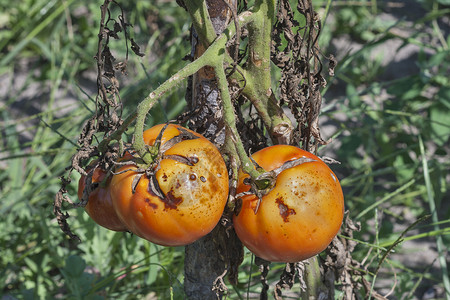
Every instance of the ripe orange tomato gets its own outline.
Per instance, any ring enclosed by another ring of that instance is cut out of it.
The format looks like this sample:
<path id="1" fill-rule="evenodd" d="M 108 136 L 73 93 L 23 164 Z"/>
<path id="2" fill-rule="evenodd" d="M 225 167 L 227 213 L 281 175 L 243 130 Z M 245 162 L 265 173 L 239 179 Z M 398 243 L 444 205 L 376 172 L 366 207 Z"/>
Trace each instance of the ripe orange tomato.
<path id="1" fill-rule="evenodd" d="M 154 243 L 166 246 L 177 246 L 186 245 L 193 242 L 207 234 L 216 226 L 223 212 L 228 196 L 228 172 L 224 161 L 218 149 L 204 137 L 192 131 L 177 125 L 169 125 L 162 134 L 161 147 L 173 137 L 182 136 L 183 130 L 196 137 L 192 139 L 181 139 L 164 153 L 158 167 L 154 170 L 155 174 L 152 181 L 152 176 L 142 175 L 133 193 L 132 187 L 134 179 L 140 174 L 135 171 L 136 167 L 132 165 L 127 165 L 118 169 L 111 182 L 111 193 L 114 207 L 119 217 L 129 230 L 137 235 Z M 158 135 L 163 128 L 164 124 L 150 128 L 144 132 L 144 141 L 149 145 L 153 145 Z"/>
<path id="2" fill-rule="evenodd" d="M 270 171 L 282 166 L 285 162 L 297 159 L 303 156 L 314 160 L 284 170 L 277 176 L 274 188 L 264 196 L 256 213 L 255 214 L 258 198 L 253 194 L 242 196 L 242 207 L 233 220 L 236 233 L 246 247 L 256 255 L 266 260 L 276 262 L 297 262 L 311 257 L 321 252 L 328 246 L 339 230 L 343 219 L 344 209 L 344 202 L 342 189 L 336 176 L 326 164 L 313 154 L 293 146 L 285 145 L 276 145 L 261 150 L 252 155 L 253 159 L 266 171 Z M 249 191 L 250 187 L 244 184 L 244 178 L 249 176 L 241 172 L 237 193 Z"/>
<path id="3" fill-rule="evenodd" d="M 113 207 L 109 187 L 109 182 L 107 182 L 106 187 L 97 186 L 90 194 L 87 205 L 85 206 L 85 210 L 92 219 L 98 224 L 108 229 L 115 231 L 126 231 L 127 229 L 119 219 Z M 93 183 L 99 183 L 103 181 L 106 175 L 106 172 L 100 168 L 96 168 L 93 173 L 92 180 Z M 84 191 L 86 176 L 83 175 L 80 179 L 78 185 L 78 198 L 81 199 Z"/>

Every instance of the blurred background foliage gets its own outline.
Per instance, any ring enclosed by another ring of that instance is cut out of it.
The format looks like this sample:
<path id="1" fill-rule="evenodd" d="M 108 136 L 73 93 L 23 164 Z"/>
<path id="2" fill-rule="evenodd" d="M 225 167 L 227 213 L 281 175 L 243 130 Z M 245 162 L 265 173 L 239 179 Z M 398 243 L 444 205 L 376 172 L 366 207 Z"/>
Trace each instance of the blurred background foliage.
<path id="1" fill-rule="evenodd" d="M 339 58 L 335 76 L 328 78 L 320 124 L 324 137 L 333 139 L 331 143 L 320 148 L 319 154 L 336 158 L 341 163 L 331 166 L 341 179 L 350 216 L 363 227 L 356 237 L 359 243 L 353 256 L 364 262 L 369 272 L 366 278 L 377 291 L 391 299 L 445 299 L 444 288 L 449 276 L 447 267 L 450 226 L 449 186 L 450 152 L 450 4 L 448 0 L 384 1 L 335 1 L 313 0 L 314 5 L 324 23 L 320 42 L 324 55 L 332 54 Z M 93 112 L 96 92 L 96 67 L 95 60 L 101 1 L 43 0 L 0 1 L 0 252 L 0 299 L 183 299 L 183 265 L 184 249 L 159 247 L 129 234 L 112 232 L 95 225 L 81 209 L 69 208 L 71 226 L 83 242 L 76 244 L 64 238 L 52 213 L 52 202 L 65 169 L 75 151 L 80 128 Z M 130 33 L 146 55 L 141 58 L 130 53 L 127 74 L 120 75 L 121 93 L 125 114 L 150 92 L 186 63 L 182 60 L 189 52 L 189 17 L 174 1 L 158 0 L 154 1 L 120 1 L 132 28 Z M 252 299 L 261 289 L 258 269 L 247 251 L 244 263 L 240 270 L 240 285 L 229 288 L 228 297 L 232 299 Z M 151 111 L 147 126 L 175 118 L 185 107 L 183 85 L 169 95 Z M 126 57 L 124 38 L 110 44 L 118 62 Z M 276 282 L 284 265 L 272 264 L 269 281 Z M 75 200 L 79 175 L 75 173 L 67 194 Z M 386 251 L 401 237 L 405 240 L 386 258 Z M 432 215 L 427 221 L 408 228 L 423 215 Z M 298 298 L 299 288 L 297 283 L 287 297 Z M 343 296 L 336 291 L 337 300 Z"/>

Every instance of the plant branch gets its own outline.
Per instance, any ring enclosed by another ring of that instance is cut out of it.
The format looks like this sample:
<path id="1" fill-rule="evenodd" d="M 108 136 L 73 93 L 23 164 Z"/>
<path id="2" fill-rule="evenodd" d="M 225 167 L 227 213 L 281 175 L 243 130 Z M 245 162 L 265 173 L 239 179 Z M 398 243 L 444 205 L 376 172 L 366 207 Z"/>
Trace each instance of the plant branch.
<path id="1" fill-rule="evenodd" d="M 224 111 L 224 120 L 228 130 L 232 138 L 235 142 L 234 148 L 242 166 L 243 171 L 249 174 L 253 181 L 258 182 L 258 178 L 263 172 L 256 170 L 245 150 L 236 127 L 236 118 L 234 113 L 234 109 L 228 87 L 228 83 L 225 71 L 225 65 L 233 61 L 226 50 L 226 43 L 234 36 L 236 29 L 233 21 L 227 27 L 224 32 L 212 41 L 212 43 L 200 57 L 186 66 L 162 84 L 148 96 L 138 105 L 135 129 L 133 139 L 133 147 L 146 164 L 152 163 L 153 159 L 153 154 L 147 150 L 143 137 L 143 132 L 146 116 L 156 101 L 166 92 L 175 86 L 182 80 L 195 73 L 205 66 L 210 66 L 214 68 L 223 105 Z M 193 18 L 198 18 L 202 19 L 204 6 L 199 4 L 201 1 L 193 1 L 186 5 Z M 206 33 L 213 27 L 206 24 L 208 21 L 202 20 L 194 21 L 194 26 L 199 26 L 199 36 L 203 36 L 209 42 L 212 38 L 211 34 Z M 237 17 L 241 25 L 250 24 L 254 19 L 254 13 L 249 12 L 245 12 Z M 270 64 L 270 53 L 269 51 L 268 63 Z"/>
<path id="2" fill-rule="evenodd" d="M 188 11 L 192 19 L 193 25 L 198 36 L 204 47 L 206 48 L 213 43 L 217 36 L 210 18 L 206 4 L 206 1 L 202 0 L 189 0 L 184 2 Z"/>
<path id="3" fill-rule="evenodd" d="M 212 65 L 215 71 L 224 111 L 224 121 L 227 127 L 227 131 L 230 135 L 234 145 L 227 148 L 234 152 L 232 155 L 236 154 L 240 161 L 241 166 L 244 172 L 248 173 L 254 182 L 258 185 L 258 177 L 263 174 L 254 168 L 254 165 L 248 156 L 245 150 L 236 127 L 236 118 L 234 113 L 234 109 L 228 87 L 228 83 L 224 65 L 232 65 L 234 61 L 226 50 L 226 42 L 230 40 L 236 33 L 236 28 L 240 28 L 243 26 L 252 24 L 255 20 L 256 13 L 247 11 L 241 14 L 230 23 L 221 35 L 213 40 L 212 32 L 214 32 L 210 18 L 205 19 L 201 17 L 206 14 L 201 12 L 206 8 L 204 1 L 187 1 L 186 6 L 193 20 L 194 27 L 202 43 L 205 44 L 211 43 L 208 49 L 217 55 L 213 61 Z M 265 46 L 266 58 L 269 70 L 270 71 L 270 45 L 270 29 L 269 27 L 268 37 L 269 41 Z M 231 79 L 235 79 L 243 73 L 245 78 L 246 71 L 237 65 L 238 71 L 231 76 Z M 267 78 L 270 90 L 270 72 L 265 73 L 264 71 L 260 72 Z M 271 124 L 270 117 L 265 117 L 265 124 Z M 239 26 L 235 26 L 236 19 L 239 23 Z M 267 114 L 267 110 L 261 108 L 261 110 Z M 206 51 L 202 56 L 206 56 Z M 260 19 L 264 19 L 263 15 Z M 262 183 L 263 187 L 266 184 Z M 254 99 L 258 97 L 251 97 Z"/>
<path id="4" fill-rule="evenodd" d="M 234 112 L 234 108 L 232 103 L 230 94 L 228 88 L 228 83 L 223 63 L 224 55 L 223 53 L 221 59 L 215 61 L 217 62 L 213 65 L 216 74 L 217 82 L 221 97 L 224 111 L 224 121 L 234 143 L 234 148 L 240 160 L 241 166 L 244 172 L 250 175 L 250 176 L 255 182 L 262 173 L 258 171 L 254 168 L 254 165 L 248 156 L 245 150 L 236 126 L 236 117 Z"/>
<path id="5" fill-rule="evenodd" d="M 305 264 L 304 278 L 306 286 L 306 290 L 302 292 L 302 299 L 325 299 L 329 298 L 328 295 L 327 290 L 322 280 L 318 258 L 319 257 L 315 256 L 307 260 Z"/>
<path id="6" fill-rule="evenodd" d="M 203 67 L 207 65 L 209 60 L 212 60 L 207 53 L 210 51 L 206 51 L 203 55 L 196 60 L 190 63 L 180 70 L 174 75 L 167 80 L 151 93 L 138 105 L 136 110 L 137 114 L 135 128 L 133 138 L 133 147 L 146 164 L 149 164 L 153 162 L 152 153 L 148 152 L 144 141 L 143 134 L 145 121 L 147 114 L 160 97 L 169 90 L 173 88 L 183 80 L 189 76 L 195 73 Z"/>
<path id="7" fill-rule="evenodd" d="M 143 138 L 143 133 L 146 116 L 155 103 L 164 93 L 173 88 L 183 80 L 189 76 L 195 73 L 203 67 L 216 64 L 218 54 L 225 55 L 225 50 L 226 43 L 235 33 L 235 28 L 234 23 L 229 25 L 225 31 L 215 40 L 199 58 L 187 65 L 153 91 L 139 104 L 137 108 L 114 133 L 100 143 L 99 149 L 103 149 L 113 140 L 119 140 L 121 135 L 135 119 L 136 123 L 133 139 L 133 147 L 138 153 L 145 163 L 149 164 L 153 161 L 152 154 L 148 152 Z M 239 15 L 239 21 L 245 24 L 252 21 L 252 15 L 249 11 Z M 221 67 L 223 71 L 223 63 Z"/>
<path id="8" fill-rule="evenodd" d="M 249 36 L 249 54 L 248 65 L 246 69 L 247 77 L 246 75 L 247 84 L 242 93 L 248 97 L 257 110 L 267 129 L 273 142 L 276 143 L 289 143 L 291 134 L 293 127 L 290 120 L 284 113 L 281 107 L 279 106 L 271 88 L 271 77 L 270 46 L 272 41 L 271 36 L 272 28 L 275 21 L 276 5 L 276 1 L 271 0 L 267 1 L 256 1 L 253 11 L 254 17 L 254 21 L 248 24 Z"/>

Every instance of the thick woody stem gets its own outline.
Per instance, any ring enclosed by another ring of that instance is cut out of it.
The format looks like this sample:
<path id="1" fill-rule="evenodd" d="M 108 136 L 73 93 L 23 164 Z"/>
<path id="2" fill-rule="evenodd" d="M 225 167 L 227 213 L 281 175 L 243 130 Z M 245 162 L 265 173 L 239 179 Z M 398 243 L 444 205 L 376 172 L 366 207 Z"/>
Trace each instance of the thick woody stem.
<path id="1" fill-rule="evenodd" d="M 306 290 L 302 292 L 302 299 L 329 299 L 329 293 L 322 280 L 319 263 L 318 257 L 314 256 L 305 262 L 305 267 L 304 278 L 306 286 Z"/>
<path id="2" fill-rule="evenodd" d="M 221 299 L 226 286 L 223 281 L 225 274 L 232 276 L 240 261 L 242 246 L 236 236 L 226 230 L 221 221 L 212 232 L 194 243 L 186 246 L 185 251 L 185 281 L 184 288 L 187 298 L 194 300 L 206 300 Z M 198 113 L 190 119 L 191 126 L 218 145 L 225 143 L 225 124 L 221 120 L 223 106 L 216 82 L 215 70 L 210 66 L 202 69 L 192 77 L 191 96 L 186 98 L 191 109 L 195 109 Z M 233 35 L 224 38 L 224 34 L 217 37 L 229 23 L 229 16 L 228 5 L 222 0 L 210 0 L 206 8 L 206 1 L 188 0 L 186 6 L 192 17 L 195 30 L 192 36 L 192 53 L 194 57 L 205 56 L 204 49 L 215 50 L 214 60 L 222 60 L 216 53 L 225 52 L 226 41 Z M 233 254 L 233 259 L 227 254 Z"/>

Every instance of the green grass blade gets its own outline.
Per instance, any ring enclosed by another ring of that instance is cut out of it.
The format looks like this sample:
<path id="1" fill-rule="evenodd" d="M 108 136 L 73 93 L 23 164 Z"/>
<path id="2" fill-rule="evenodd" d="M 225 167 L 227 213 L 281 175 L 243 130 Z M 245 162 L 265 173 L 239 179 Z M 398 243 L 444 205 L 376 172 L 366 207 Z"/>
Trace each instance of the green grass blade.
<path id="1" fill-rule="evenodd" d="M 378 206 L 394 197 L 395 196 L 399 194 L 415 183 L 416 181 L 417 180 L 413 179 L 408 182 L 393 192 L 386 195 L 381 199 L 369 206 L 361 212 L 356 216 L 356 219 L 359 219 L 366 214 Z"/>
<path id="2" fill-rule="evenodd" d="M 66 0 L 63 5 L 59 6 L 44 20 L 40 23 L 21 41 L 0 61 L 0 68 L 6 65 L 11 62 L 25 46 L 27 46 L 30 41 L 37 35 L 41 32 L 50 24 L 61 14 L 65 11 L 64 10 L 75 0 Z"/>
<path id="3" fill-rule="evenodd" d="M 432 216 L 432 222 L 438 223 L 439 221 L 437 213 L 436 206 L 433 193 L 433 187 L 431 182 L 430 175 L 428 167 L 428 163 L 423 142 L 421 135 L 419 135 L 419 143 L 420 151 L 422 159 L 423 170 L 427 192 L 427 198 Z M 438 251 L 439 258 L 439 262 L 442 270 L 442 277 L 446 295 L 446 299 L 450 300 L 450 282 L 446 260 L 445 250 L 446 248 L 444 245 L 443 240 L 441 235 L 436 235 L 436 243 Z M 435 225 L 434 227 L 437 232 L 439 229 L 439 225 Z"/>

